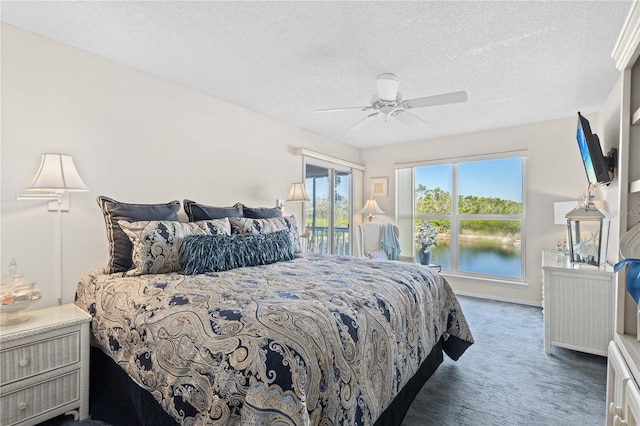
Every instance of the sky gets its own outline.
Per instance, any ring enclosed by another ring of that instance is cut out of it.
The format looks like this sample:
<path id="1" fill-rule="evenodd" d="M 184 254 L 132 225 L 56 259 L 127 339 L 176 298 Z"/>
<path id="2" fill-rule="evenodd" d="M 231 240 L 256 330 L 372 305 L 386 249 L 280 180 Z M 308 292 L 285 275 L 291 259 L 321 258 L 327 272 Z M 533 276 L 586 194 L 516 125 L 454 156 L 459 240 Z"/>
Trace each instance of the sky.
<path id="1" fill-rule="evenodd" d="M 498 198 L 520 202 L 522 201 L 522 157 L 500 159 L 458 163 L 458 182 L 460 195 L 472 195 Z M 421 183 L 430 189 L 439 188 L 451 192 L 452 188 L 451 165 L 441 165 L 420 167 L 415 169 L 415 180 L 416 186 Z"/>
<path id="2" fill-rule="evenodd" d="M 522 202 L 522 157 L 500 159 L 458 163 L 459 194 L 464 195 L 472 195 L 498 198 L 515 201 Z M 415 179 L 416 185 L 423 183 L 428 189 L 439 188 L 452 193 L 451 164 L 420 167 L 415 169 Z M 326 183 L 318 180 L 317 194 L 321 199 L 326 199 L 328 190 Z M 337 189 L 342 194 L 348 197 L 349 192 L 348 179 L 343 178 Z"/>
<path id="3" fill-rule="evenodd" d="M 328 179 L 318 179 L 316 183 L 316 196 L 322 199 L 328 199 Z M 341 176 L 340 183 L 337 187 L 336 190 L 339 194 L 348 199 L 349 195 L 349 183 L 350 179 L 346 176 Z M 311 179 L 306 179 L 305 184 L 308 193 L 311 198 L 312 196 L 311 183 Z"/>

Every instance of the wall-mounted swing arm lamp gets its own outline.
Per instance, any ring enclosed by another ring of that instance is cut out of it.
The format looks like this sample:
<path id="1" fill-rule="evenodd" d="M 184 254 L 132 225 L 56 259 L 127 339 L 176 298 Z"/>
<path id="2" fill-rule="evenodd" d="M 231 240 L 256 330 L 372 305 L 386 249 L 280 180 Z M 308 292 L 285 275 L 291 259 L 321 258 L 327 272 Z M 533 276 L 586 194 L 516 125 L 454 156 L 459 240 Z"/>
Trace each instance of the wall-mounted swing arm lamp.
<path id="1" fill-rule="evenodd" d="M 72 192 L 85 192 L 89 190 L 80 177 L 75 167 L 72 157 L 68 155 L 47 153 L 42 155 L 40 167 L 30 185 L 23 190 L 29 193 L 17 194 L 16 199 L 20 201 L 25 200 L 49 200 L 49 211 L 56 211 L 55 249 L 56 261 L 56 286 L 59 306 L 62 302 L 61 237 L 61 212 L 69 210 L 69 201 L 67 193 Z"/>
<path id="2" fill-rule="evenodd" d="M 299 203 L 311 201 L 307 194 L 304 184 L 305 183 L 297 182 L 291 185 L 290 191 L 286 199 L 286 203 Z M 284 215 L 285 200 L 278 199 L 276 201 L 277 205 L 282 211 Z"/>
<path id="3" fill-rule="evenodd" d="M 304 184 L 300 182 L 292 183 L 289 194 L 286 201 L 291 202 L 302 202 L 311 201 L 307 194 Z"/>
<path id="4" fill-rule="evenodd" d="M 88 189 L 78 174 L 71 156 L 60 154 L 43 154 L 41 158 L 41 163 L 37 172 L 30 185 L 23 190 L 29 192 L 16 195 L 16 200 L 46 200 L 53 201 L 49 205 L 49 211 L 68 210 L 68 198 L 64 194 L 71 192 L 86 192 Z"/>

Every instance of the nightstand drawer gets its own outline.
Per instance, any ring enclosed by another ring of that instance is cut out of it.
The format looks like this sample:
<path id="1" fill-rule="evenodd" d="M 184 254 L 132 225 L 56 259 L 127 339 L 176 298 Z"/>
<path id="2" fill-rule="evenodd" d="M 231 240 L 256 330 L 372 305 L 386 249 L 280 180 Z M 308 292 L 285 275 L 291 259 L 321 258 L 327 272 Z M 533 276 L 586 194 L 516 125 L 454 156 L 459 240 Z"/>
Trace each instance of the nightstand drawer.
<path id="1" fill-rule="evenodd" d="M 72 364 L 80 361 L 80 332 L 71 332 L 41 340 L 37 340 L 32 343 L 7 349 L 0 352 L 0 365 L 1 377 L 0 384 L 5 385 L 14 381 L 30 377 L 48 371 Z"/>
<path id="2" fill-rule="evenodd" d="M 0 395 L 1 419 L 0 425 L 8 426 L 23 421 L 59 407 L 78 401 L 80 397 L 80 373 L 77 369 L 69 373 L 59 376 L 47 381 L 36 383 L 34 385 L 23 388 L 7 394 Z"/>

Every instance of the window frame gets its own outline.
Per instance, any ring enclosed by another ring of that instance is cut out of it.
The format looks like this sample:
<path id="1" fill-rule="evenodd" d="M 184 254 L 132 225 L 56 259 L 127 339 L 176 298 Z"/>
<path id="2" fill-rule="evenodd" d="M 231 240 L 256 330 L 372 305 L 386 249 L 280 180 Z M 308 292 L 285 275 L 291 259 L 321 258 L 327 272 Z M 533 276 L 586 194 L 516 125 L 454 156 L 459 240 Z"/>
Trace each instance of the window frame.
<path id="1" fill-rule="evenodd" d="M 450 269 L 441 271 L 447 275 L 452 275 L 484 280 L 504 282 L 511 282 L 522 284 L 526 283 L 526 222 L 527 200 L 527 165 L 528 151 L 511 151 L 499 153 L 424 161 L 396 164 L 396 193 L 398 194 L 396 210 L 396 223 L 405 225 L 400 227 L 401 239 L 406 235 L 410 242 L 412 248 L 411 253 L 415 251 L 414 241 L 416 220 L 445 219 L 450 221 Z M 484 214 L 458 214 L 458 165 L 462 163 L 493 160 L 507 158 L 522 158 L 522 213 L 518 215 L 510 214 L 506 215 Z M 520 277 L 513 277 L 501 275 L 472 273 L 459 270 L 459 230 L 461 220 L 520 220 Z M 415 209 L 415 169 L 419 167 L 442 165 L 451 165 L 451 196 L 452 202 L 450 214 L 427 214 L 417 215 Z M 408 170 L 409 168 L 411 173 L 411 179 L 410 197 L 402 187 L 403 181 L 406 186 L 407 176 L 400 177 L 401 170 Z M 411 217 L 408 221 L 406 204 L 407 198 L 411 198 Z M 415 261 L 413 254 L 411 258 Z M 407 224 L 411 224 L 410 229 Z"/>

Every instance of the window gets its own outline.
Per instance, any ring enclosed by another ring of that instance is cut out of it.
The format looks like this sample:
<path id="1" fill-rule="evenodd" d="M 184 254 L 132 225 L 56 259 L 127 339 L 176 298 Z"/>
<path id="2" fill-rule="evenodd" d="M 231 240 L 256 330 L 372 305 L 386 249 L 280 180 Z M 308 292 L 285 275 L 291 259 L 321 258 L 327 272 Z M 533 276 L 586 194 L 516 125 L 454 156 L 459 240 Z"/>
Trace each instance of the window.
<path id="1" fill-rule="evenodd" d="M 398 214 L 410 212 L 406 205 L 409 198 L 400 194 L 408 191 L 407 185 L 411 185 L 412 220 L 409 232 L 412 236 L 420 222 L 428 220 L 438 233 L 437 246 L 432 247 L 432 262 L 441 265 L 443 270 L 470 275 L 492 276 L 518 280 L 524 280 L 524 199 L 523 195 L 524 157 L 520 156 L 419 166 L 398 170 Z M 408 249 L 417 257 L 418 247 L 414 245 Z M 399 218 L 398 223 L 408 223 Z"/>
<path id="2" fill-rule="evenodd" d="M 328 253 L 344 255 L 350 255 L 351 180 L 351 170 L 338 170 L 338 169 L 321 165 L 306 163 L 305 168 L 305 188 L 311 200 L 310 204 L 305 206 L 305 223 L 312 237 L 308 240 L 309 250 L 321 253 Z"/>

